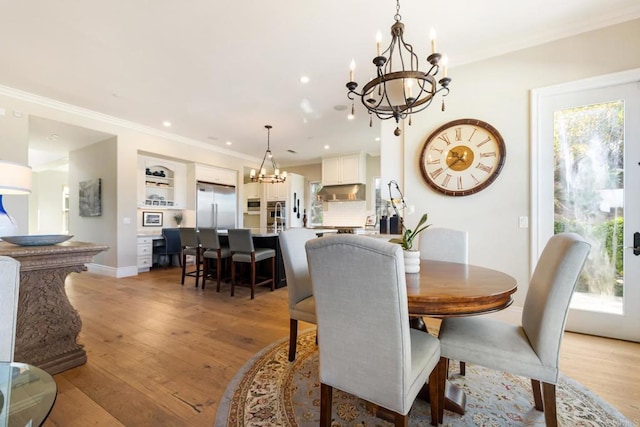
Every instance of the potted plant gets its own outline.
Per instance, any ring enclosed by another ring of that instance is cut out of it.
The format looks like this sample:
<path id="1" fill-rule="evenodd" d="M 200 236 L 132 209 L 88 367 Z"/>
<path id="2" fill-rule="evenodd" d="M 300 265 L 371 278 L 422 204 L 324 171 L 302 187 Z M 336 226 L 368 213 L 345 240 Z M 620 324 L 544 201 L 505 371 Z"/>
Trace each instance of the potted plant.
<path id="1" fill-rule="evenodd" d="M 180 227 L 181 224 L 183 220 L 183 214 L 180 210 L 180 212 L 176 212 L 173 217 L 178 227 Z"/>
<path id="2" fill-rule="evenodd" d="M 394 238 L 389 240 L 389 242 L 400 244 L 404 251 L 405 265 L 405 271 L 408 273 L 418 273 L 420 269 L 420 252 L 417 250 L 412 250 L 414 239 L 423 231 L 432 224 L 425 224 L 429 214 L 423 214 L 416 227 L 412 230 L 404 226 L 404 222 L 402 222 L 402 234 L 400 238 Z"/>

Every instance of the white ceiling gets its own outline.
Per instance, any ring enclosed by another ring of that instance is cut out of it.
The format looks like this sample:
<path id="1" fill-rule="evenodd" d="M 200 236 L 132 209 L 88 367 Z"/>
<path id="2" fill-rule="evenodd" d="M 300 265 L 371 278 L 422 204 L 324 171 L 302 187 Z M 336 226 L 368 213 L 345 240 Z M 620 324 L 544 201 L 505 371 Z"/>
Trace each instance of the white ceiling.
<path id="1" fill-rule="evenodd" d="M 325 154 L 324 144 L 331 145 L 329 152 L 364 150 L 375 154 L 379 129 L 369 127 L 364 107 L 356 105 L 356 120 L 349 122 L 340 106 L 351 105 L 345 94 L 349 62 L 355 57 L 357 82 L 374 74 L 375 34 L 380 29 L 388 44 L 388 33 L 397 7 L 393 0 L 218 1 L 120 0 L 23 0 L 3 3 L 0 18 L 0 84 L 187 137 L 261 158 L 266 147 L 265 123 L 273 125 L 271 136 L 272 151 L 281 166 L 307 163 Z M 450 1 L 402 0 L 400 13 L 406 26 L 405 37 L 423 60 L 429 53 L 429 28 L 434 27 L 438 34 L 438 50 L 450 57 L 451 90 L 455 91 L 455 69 L 458 65 L 640 17 L 640 0 L 524 0 Z M 91 135 L 45 120 L 35 120 L 34 146 L 44 157 L 49 135 L 58 134 L 57 147 L 72 147 L 101 139 L 106 135 Z M 298 79 L 304 74 L 311 79 L 305 86 Z M 170 130 L 162 127 L 165 119 L 172 123 Z"/>

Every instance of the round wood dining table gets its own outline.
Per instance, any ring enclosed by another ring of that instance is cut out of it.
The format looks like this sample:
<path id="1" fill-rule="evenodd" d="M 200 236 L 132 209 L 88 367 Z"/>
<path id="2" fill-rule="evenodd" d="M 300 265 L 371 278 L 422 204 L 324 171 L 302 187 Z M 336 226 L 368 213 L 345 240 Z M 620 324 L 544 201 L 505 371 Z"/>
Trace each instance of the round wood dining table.
<path id="1" fill-rule="evenodd" d="M 517 283 L 515 278 L 499 271 L 472 265 L 426 260 L 420 260 L 420 273 L 406 273 L 406 279 L 409 315 L 414 316 L 425 316 L 441 318 L 476 315 L 490 313 L 507 308 L 513 301 L 512 295 L 517 291 Z"/>
<path id="2" fill-rule="evenodd" d="M 513 303 L 513 295 L 517 289 L 517 281 L 513 277 L 499 271 L 472 265 L 426 260 L 420 260 L 420 273 L 406 273 L 406 281 L 409 313 L 411 317 L 411 327 L 427 331 L 422 316 L 441 318 L 478 315 L 503 310 Z M 465 413 L 466 397 L 463 391 L 448 381 L 445 393 L 445 408 L 460 414 Z M 420 395 L 428 400 L 428 387 L 424 387 Z"/>

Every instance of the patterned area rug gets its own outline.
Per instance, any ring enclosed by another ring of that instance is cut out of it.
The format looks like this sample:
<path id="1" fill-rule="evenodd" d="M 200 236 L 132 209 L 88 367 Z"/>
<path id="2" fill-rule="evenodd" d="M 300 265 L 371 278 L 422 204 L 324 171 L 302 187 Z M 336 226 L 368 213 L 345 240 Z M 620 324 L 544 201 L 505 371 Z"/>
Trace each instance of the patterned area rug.
<path id="1" fill-rule="evenodd" d="M 230 383 L 218 407 L 215 423 L 215 427 L 273 426 L 317 426 L 319 418 L 320 390 L 318 379 L 318 354 L 315 342 L 315 329 L 300 334 L 296 360 L 292 363 L 288 362 L 288 339 L 280 340 L 260 352 L 245 365 Z M 544 413 L 534 410 L 531 388 L 529 379 L 491 370 L 468 363 L 466 376 L 451 375 L 450 380 L 464 390 L 467 396 L 466 414 L 462 416 L 448 411 L 444 415 L 444 426 L 544 426 Z M 561 375 L 557 390 L 557 407 L 560 426 L 633 426 L 622 414 L 578 383 Z M 354 427 L 392 426 L 392 424 L 374 416 L 364 401 L 334 389 L 333 420 L 332 427 Z M 417 398 L 410 412 L 409 426 L 425 426 L 430 424 L 429 404 Z M 452 369 L 457 369 L 458 363 L 450 363 Z"/>

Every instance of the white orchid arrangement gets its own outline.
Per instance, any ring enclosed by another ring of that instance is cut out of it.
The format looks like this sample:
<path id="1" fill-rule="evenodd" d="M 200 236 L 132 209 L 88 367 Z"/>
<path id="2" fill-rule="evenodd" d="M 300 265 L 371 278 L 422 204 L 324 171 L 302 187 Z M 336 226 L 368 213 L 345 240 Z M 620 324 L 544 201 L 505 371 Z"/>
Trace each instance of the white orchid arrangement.
<path id="1" fill-rule="evenodd" d="M 401 238 L 393 238 L 388 241 L 392 243 L 397 243 L 401 245 L 404 250 L 410 250 L 413 246 L 414 240 L 419 234 L 427 228 L 432 224 L 425 224 L 428 218 L 428 214 L 424 213 L 422 216 L 417 225 L 413 230 L 408 228 L 404 226 L 404 221 L 402 224 L 402 228 L 403 232 Z"/>

